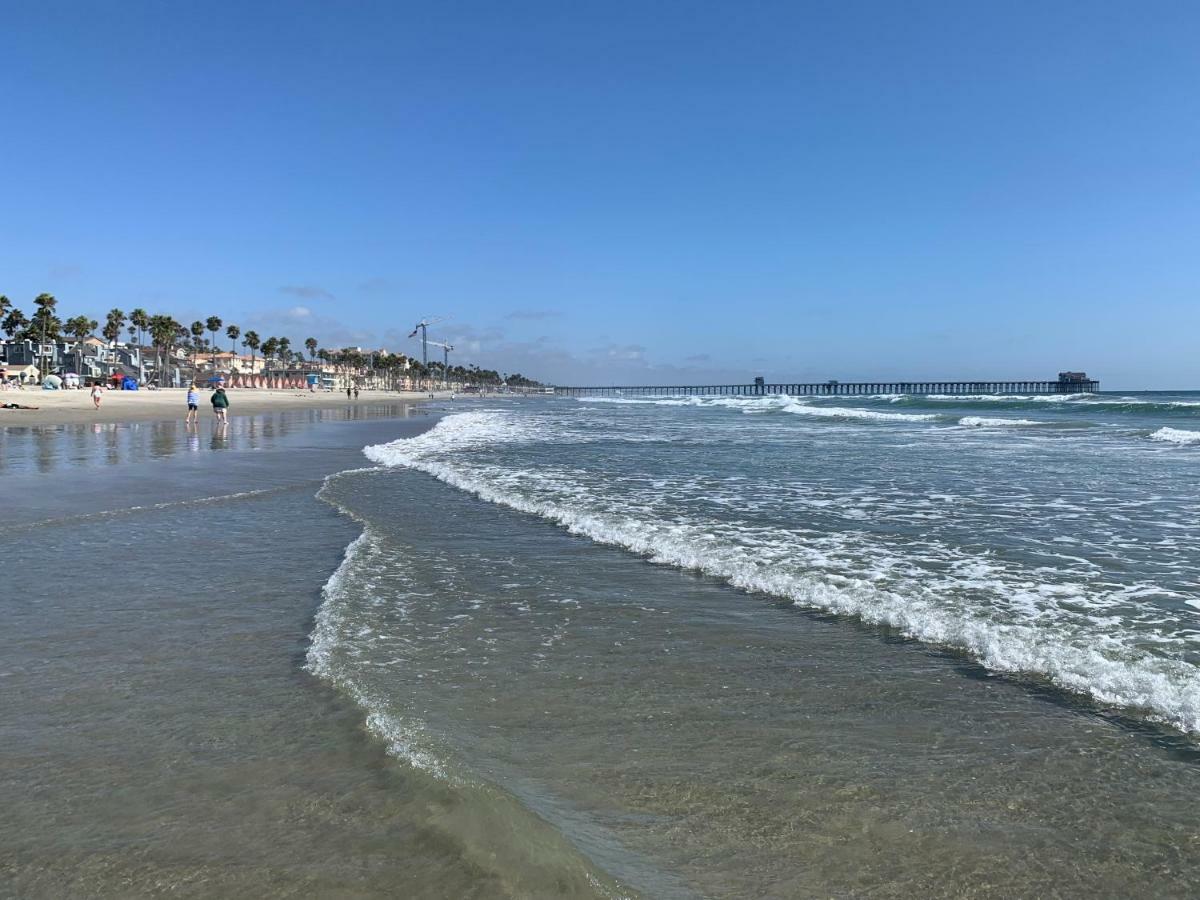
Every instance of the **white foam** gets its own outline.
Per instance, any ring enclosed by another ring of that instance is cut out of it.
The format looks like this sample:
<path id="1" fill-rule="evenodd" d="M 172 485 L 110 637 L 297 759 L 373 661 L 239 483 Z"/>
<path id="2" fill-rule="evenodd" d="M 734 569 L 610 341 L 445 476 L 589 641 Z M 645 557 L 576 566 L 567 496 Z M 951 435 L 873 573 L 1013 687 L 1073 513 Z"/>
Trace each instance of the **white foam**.
<path id="1" fill-rule="evenodd" d="M 1151 440 L 1166 442 L 1182 445 L 1186 445 L 1200 442 L 1200 432 L 1173 428 L 1169 427 L 1162 427 L 1149 436 Z"/>
<path id="2" fill-rule="evenodd" d="M 975 416 L 967 416 L 960 419 L 958 425 L 972 427 L 1014 427 L 1035 426 L 1049 423 L 1033 420 Z"/>
<path id="3" fill-rule="evenodd" d="M 935 421 L 940 417 L 936 414 L 895 413 L 848 407 L 812 405 L 812 401 L 822 399 L 815 397 L 795 397 L 784 395 L 765 395 L 757 397 L 725 396 L 721 397 L 666 397 L 637 399 L 620 397 L 578 398 L 581 402 L 591 403 L 596 402 L 630 405 L 651 405 L 681 407 L 720 408 L 737 410 L 749 414 L 780 412 L 820 418 L 869 421 L 914 422 Z"/>
<path id="4" fill-rule="evenodd" d="M 912 422 L 924 422 L 935 421 L 940 417 L 936 414 L 917 414 L 882 412 L 855 408 L 822 406 L 818 407 L 809 406 L 794 401 L 783 408 L 785 412 L 798 415 L 805 415 L 823 418 L 848 419 L 869 421 Z"/>
<path id="5" fill-rule="evenodd" d="M 997 619 L 973 607 L 952 603 L 927 574 L 918 573 L 900 589 L 883 587 L 868 577 L 848 577 L 844 571 L 779 565 L 790 558 L 797 535 L 755 533 L 753 547 L 729 541 L 722 523 L 659 521 L 641 509 L 631 515 L 606 506 L 583 491 L 565 492 L 556 497 L 536 497 L 513 487 L 515 475 L 497 467 L 462 465 L 457 451 L 513 438 L 524 426 L 500 414 L 468 413 L 446 418 L 424 435 L 365 448 L 368 458 L 383 465 L 413 467 L 483 499 L 546 518 L 575 533 L 646 556 L 653 562 L 701 571 L 742 589 L 790 598 L 795 604 L 860 618 L 866 622 L 890 626 L 911 637 L 963 650 L 993 671 L 1044 675 L 1062 687 L 1090 695 L 1101 703 L 1142 709 L 1152 716 L 1188 731 L 1200 732 L 1200 669 L 1182 660 L 1154 655 L 1107 635 L 1047 628 L 1031 615 Z M 1012 607 L 1019 612 L 1022 602 L 1034 611 L 1042 593 L 1035 590 L 1014 599 Z M 1059 586 L 1071 602 L 1087 601 L 1076 586 Z M 966 576 L 984 580 L 993 577 L 981 561 Z"/>
<path id="6" fill-rule="evenodd" d="M 355 581 L 355 574 L 364 557 L 378 550 L 377 540 L 367 526 L 360 536 L 347 546 L 341 563 L 322 588 L 323 600 L 314 618 L 314 625 L 306 658 L 306 668 L 315 675 L 325 679 L 346 692 L 365 711 L 367 728 L 385 742 L 390 753 L 435 776 L 445 779 L 449 776 L 442 759 L 423 743 L 424 724 L 385 713 L 386 703 L 375 697 L 339 662 L 339 652 L 347 634 L 362 636 L 361 628 L 352 623 L 347 609 L 350 587 Z"/>

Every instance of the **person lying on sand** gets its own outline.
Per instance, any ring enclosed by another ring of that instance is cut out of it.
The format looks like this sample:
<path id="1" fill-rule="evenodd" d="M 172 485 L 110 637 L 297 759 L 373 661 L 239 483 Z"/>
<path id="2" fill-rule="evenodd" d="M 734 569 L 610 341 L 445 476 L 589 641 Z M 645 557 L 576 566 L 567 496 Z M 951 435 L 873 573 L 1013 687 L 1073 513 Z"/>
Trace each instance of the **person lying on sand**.
<path id="1" fill-rule="evenodd" d="M 7 403 L 5 404 L 0 404 L 0 409 L 29 410 L 36 410 L 40 408 L 36 406 L 31 406 L 14 403 Z"/>

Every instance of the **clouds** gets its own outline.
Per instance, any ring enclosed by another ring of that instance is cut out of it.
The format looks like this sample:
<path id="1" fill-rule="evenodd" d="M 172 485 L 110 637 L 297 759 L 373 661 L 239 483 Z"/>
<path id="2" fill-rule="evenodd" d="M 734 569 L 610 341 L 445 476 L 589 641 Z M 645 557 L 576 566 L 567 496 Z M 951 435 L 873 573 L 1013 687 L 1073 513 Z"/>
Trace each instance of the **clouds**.
<path id="1" fill-rule="evenodd" d="M 312 285 L 287 285 L 279 288 L 279 292 L 305 299 L 314 300 L 336 300 L 335 295 L 321 287 Z"/>
<path id="2" fill-rule="evenodd" d="M 645 362 L 646 347 L 636 344 L 628 344 L 622 345 L 611 344 L 592 349 L 587 352 L 592 356 L 605 358 L 609 360 L 627 362 Z"/>
<path id="3" fill-rule="evenodd" d="M 308 306 L 298 305 L 293 307 L 265 309 L 246 316 L 239 324 L 243 331 L 254 329 L 264 338 L 274 335 L 290 337 L 294 347 L 310 336 L 316 338 L 322 347 L 375 346 L 378 342 L 378 334 L 375 330 L 348 326 L 339 318 L 316 313 Z"/>

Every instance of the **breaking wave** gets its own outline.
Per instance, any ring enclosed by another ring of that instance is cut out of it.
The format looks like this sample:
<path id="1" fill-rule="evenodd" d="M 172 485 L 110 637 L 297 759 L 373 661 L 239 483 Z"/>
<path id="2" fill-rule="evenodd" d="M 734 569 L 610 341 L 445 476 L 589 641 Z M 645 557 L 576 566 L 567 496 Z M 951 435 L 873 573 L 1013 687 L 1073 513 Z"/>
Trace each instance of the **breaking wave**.
<path id="1" fill-rule="evenodd" d="M 960 419 L 958 425 L 972 427 L 1012 427 L 1035 426 L 1049 423 L 1026 419 L 1013 419 L 993 417 L 967 416 Z"/>
<path id="2" fill-rule="evenodd" d="M 1182 445 L 1200 443 L 1200 431 L 1193 431 L 1166 427 L 1162 427 L 1149 436 L 1151 440 L 1166 442 Z"/>
<path id="3" fill-rule="evenodd" d="M 503 468 L 471 463 L 470 453 L 500 442 L 540 440 L 536 432 L 503 413 L 473 412 L 447 417 L 422 436 L 364 448 L 365 455 L 379 465 L 417 469 L 490 502 L 541 517 L 601 543 L 622 547 L 657 563 L 703 572 L 744 590 L 788 598 L 797 605 L 858 618 L 866 622 L 896 629 L 910 637 L 963 651 L 993 671 L 1042 676 L 1067 689 L 1090 696 L 1100 703 L 1137 709 L 1189 732 L 1200 732 L 1200 669 L 1182 660 L 1155 655 L 1108 633 L 1101 639 L 1083 629 L 1059 629 L 1035 615 L 998 618 L 982 607 L 954 603 L 916 575 L 894 590 L 853 571 L 830 572 L 780 564 L 803 555 L 793 533 L 758 529 L 750 545 L 731 541 L 726 523 L 631 514 L 584 491 L 532 492 Z"/>
<path id="4" fill-rule="evenodd" d="M 770 395 L 758 397 L 658 397 L 636 398 L 613 397 L 576 398 L 580 403 L 603 403 L 623 405 L 638 405 L 703 408 L 708 409 L 730 409 L 749 414 L 784 413 L 818 418 L 889 422 L 927 422 L 939 420 L 940 415 L 936 413 L 925 414 L 888 412 L 860 408 L 817 405 L 811 405 L 810 401 L 818 398 L 799 398 L 783 395 Z"/>

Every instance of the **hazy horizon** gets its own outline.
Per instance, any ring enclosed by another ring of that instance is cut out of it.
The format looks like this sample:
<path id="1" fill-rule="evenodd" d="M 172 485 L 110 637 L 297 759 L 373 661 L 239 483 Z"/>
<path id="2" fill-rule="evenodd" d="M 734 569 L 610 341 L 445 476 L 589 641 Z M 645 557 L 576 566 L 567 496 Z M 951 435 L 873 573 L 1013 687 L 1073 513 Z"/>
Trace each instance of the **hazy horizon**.
<path id="1" fill-rule="evenodd" d="M 1199 60 L 1194 50 L 1200 7 L 1171 3 L 990 7 L 945 3 L 654 5 L 293 3 L 108 6 L 55 2 L 5 6 L 8 56 L 0 109 L 8 139 L 0 146 L 5 212 L 0 229 L 0 291 L 28 314 L 36 293 L 54 292 L 65 315 L 141 307 L 186 321 L 211 315 L 263 333 L 421 354 L 408 332 L 421 315 L 449 317 L 430 332 L 458 348 L 452 359 L 566 384 L 919 379 L 1053 378 L 1059 370 L 1085 370 L 1107 390 L 1200 388 L 1200 273 Z"/>

